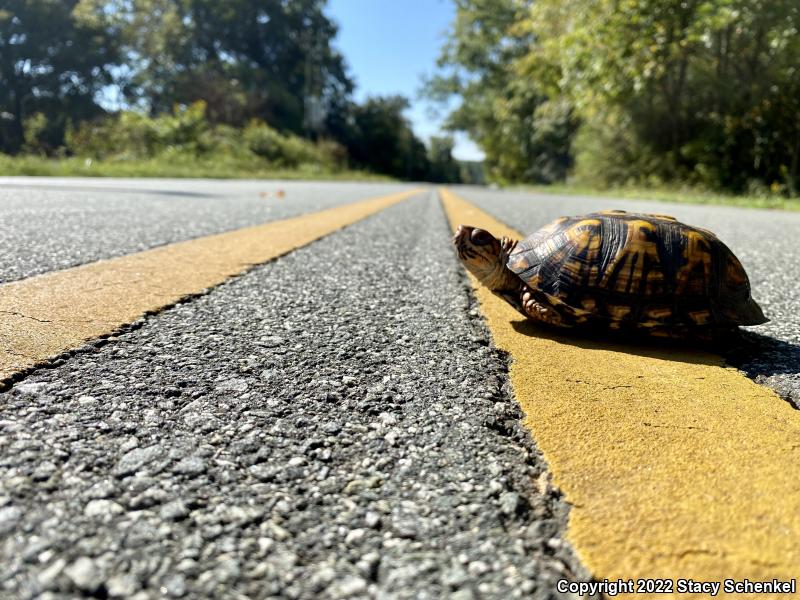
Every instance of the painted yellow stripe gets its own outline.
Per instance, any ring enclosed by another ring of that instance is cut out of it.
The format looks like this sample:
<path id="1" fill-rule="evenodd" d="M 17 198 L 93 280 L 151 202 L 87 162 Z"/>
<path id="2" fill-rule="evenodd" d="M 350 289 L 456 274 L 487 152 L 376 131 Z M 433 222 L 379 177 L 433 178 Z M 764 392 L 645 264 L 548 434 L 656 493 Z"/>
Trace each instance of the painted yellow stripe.
<path id="1" fill-rule="evenodd" d="M 554 481 L 572 506 L 567 535 L 583 562 L 596 579 L 661 577 L 716 581 L 732 578 L 756 580 L 787 579 L 800 576 L 800 414 L 770 390 L 759 386 L 734 369 L 726 368 L 720 357 L 706 353 L 589 341 L 548 333 L 526 321 L 506 303 L 472 281 L 496 345 L 512 355 L 510 375 L 514 391 L 526 415 L 525 421 L 551 468 Z M 498 236 L 521 237 L 518 233 L 444 189 L 440 194 L 453 229 L 460 223 L 483 227 Z"/>
<path id="2" fill-rule="evenodd" d="M 417 194 L 422 190 L 413 190 L 383 197 L 367 200 L 297 217 L 173 244 L 142 252 L 30 278 L 0 287 L 0 383 L 8 381 L 14 374 L 31 368 L 53 356 L 81 345 L 87 341 L 108 334 L 146 314 L 171 305 L 186 296 L 198 293 L 256 265 L 282 255 Z"/>

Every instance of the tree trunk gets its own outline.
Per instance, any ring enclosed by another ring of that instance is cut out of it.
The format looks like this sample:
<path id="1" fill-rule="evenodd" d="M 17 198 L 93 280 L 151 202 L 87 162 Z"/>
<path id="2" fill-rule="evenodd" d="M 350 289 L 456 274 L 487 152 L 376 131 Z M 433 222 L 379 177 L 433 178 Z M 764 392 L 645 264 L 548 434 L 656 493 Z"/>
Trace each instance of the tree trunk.
<path id="1" fill-rule="evenodd" d="M 6 144 L 7 151 L 11 154 L 16 154 L 21 150 L 24 140 L 24 126 L 23 103 L 23 97 L 18 89 L 14 89 L 13 94 L 13 118 L 10 124 L 10 139 Z"/>
<path id="2" fill-rule="evenodd" d="M 796 137 L 789 170 L 787 177 L 787 184 L 789 193 L 791 197 L 797 197 L 799 191 L 798 186 L 800 175 L 798 171 L 800 168 L 800 122 L 798 125 L 796 132 Z"/>

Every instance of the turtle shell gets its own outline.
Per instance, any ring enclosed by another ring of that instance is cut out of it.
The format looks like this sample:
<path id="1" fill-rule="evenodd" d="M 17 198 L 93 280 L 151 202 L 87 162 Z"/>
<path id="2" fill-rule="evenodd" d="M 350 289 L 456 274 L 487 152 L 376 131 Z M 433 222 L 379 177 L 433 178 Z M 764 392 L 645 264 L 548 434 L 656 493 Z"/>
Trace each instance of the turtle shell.
<path id="1" fill-rule="evenodd" d="M 749 280 L 741 264 L 728 247 L 709 231 L 684 224 L 669 216 L 652 214 L 639 214 L 616 210 L 558 219 L 518 243 L 510 255 L 506 265 L 560 313 L 581 321 L 600 319 L 616 323 L 633 323 L 639 326 L 727 326 L 760 324 L 767 321 L 760 308 L 751 298 Z"/>

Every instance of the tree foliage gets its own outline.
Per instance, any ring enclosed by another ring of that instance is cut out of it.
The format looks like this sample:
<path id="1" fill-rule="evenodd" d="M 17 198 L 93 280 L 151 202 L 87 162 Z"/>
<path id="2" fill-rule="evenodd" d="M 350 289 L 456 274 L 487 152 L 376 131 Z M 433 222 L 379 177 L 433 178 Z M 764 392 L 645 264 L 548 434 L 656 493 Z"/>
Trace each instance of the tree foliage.
<path id="1" fill-rule="evenodd" d="M 111 67 L 120 59 L 116 30 L 98 25 L 91 11 L 76 0 L 5 0 L 0 6 L 0 152 L 16 152 L 25 146 L 38 150 L 58 147 L 63 141 L 63 133 L 69 119 L 87 119 L 102 112 L 95 102 L 95 94 L 112 80 Z"/>
<path id="2" fill-rule="evenodd" d="M 559 149 L 577 162 L 576 172 L 581 178 L 608 184 L 681 181 L 737 191 L 760 185 L 797 193 L 800 146 L 800 6 L 793 0 L 502 0 L 496 14 L 489 16 L 489 0 L 458 0 L 458 15 L 440 62 L 445 71 L 428 86 L 431 93 L 456 93 L 463 102 L 451 115 L 451 126 L 471 132 L 484 149 L 497 177 L 530 181 L 540 180 L 541 161 L 550 164 Z"/>
<path id="3" fill-rule="evenodd" d="M 354 164 L 361 167 L 368 167 L 380 173 L 410 180 L 422 180 L 428 177 L 429 165 L 424 144 L 414 135 L 410 124 L 402 113 L 409 107 L 408 100 L 401 96 L 371 97 L 361 104 L 350 103 L 337 112 L 335 121 L 330 121 L 329 126 L 335 133 L 335 137 L 345 145 Z"/>
<path id="4" fill-rule="evenodd" d="M 540 43 L 527 59 L 528 75 L 535 76 L 543 67 L 559 74 L 555 93 L 566 96 L 595 130 L 616 120 L 633 129 L 618 154 L 641 153 L 648 158 L 626 177 L 634 179 L 643 175 L 664 180 L 683 180 L 742 191 L 751 181 L 796 186 L 800 128 L 798 82 L 800 63 L 800 5 L 792 0 L 686 0 L 678 3 L 655 0 L 604 0 L 600 2 L 541 0 L 531 10 L 528 29 Z"/>
<path id="5" fill-rule="evenodd" d="M 435 136 L 430 139 L 428 154 L 430 169 L 428 177 L 430 181 L 437 182 L 452 182 L 466 179 L 461 172 L 461 167 L 452 155 L 455 143 L 453 138 L 448 136 Z"/>
<path id="6" fill-rule="evenodd" d="M 575 124 L 570 105 L 557 101 L 551 102 L 536 81 L 519 78 L 517 67 L 533 46 L 533 36 L 522 25 L 532 4 L 531 0 L 458 0 L 457 15 L 439 59 L 440 72 L 426 83 L 426 96 L 445 103 L 456 97 L 460 104 L 450 113 L 447 124 L 451 129 L 466 131 L 485 150 L 487 170 L 494 179 L 509 181 L 551 182 L 564 178 L 571 165 L 570 140 Z"/>
<path id="7" fill-rule="evenodd" d="M 316 116 L 330 103 L 352 91 L 352 83 L 345 70 L 344 60 L 331 44 L 338 28 L 324 14 L 322 0 L 227 0 L 223 3 L 216 0 L 92 0 L 105 7 L 110 19 L 120 24 L 130 60 L 131 74 L 126 91 L 131 100 L 140 100 L 154 113 L 169 111 L 173 105 L 204 100 L 211 121 L 240 125 L 256 117 L 278 124 L 280 128 L 299 133 L 318 134 L 321 117 Z"/>
<path id="8" fill-rule="evenodd" d="M 426 179 L 433 169 L 426 149 L 403 115 L 409 103 L 401 97 L 377 98 L 358 104 L 352 101 L 353 84 L 343 58 L 333 45 L 338 26 L 324 14 L 325 0 L 8 0 L 0 5 L 0 152 L 71 153 L 97 157 L 151 157 L 174 151 L 189 156 L 239 143 L 239 153 L 288 167 L 314 162 L 355 166 L 402 178 Z M 117 90 L 120 102 L 109 99 L 110 90 Z M 437 172 L 457 173 L 444 168 Z M 92 136 L 112 136 L 112 140 Z"/>
<path id="9" fill-rule="evenodd" d="M 247 163 L 259 158 L 275 168 L 295 168 L 306 165 L 313 165 L 333 171 L 343 161 L 342 148 L 331 142 L 313 142 L 291 134 L 280 133 L 263 122 L 255 119 L 240 130 L 224 124 L 212 124 L 205 117 L 206 107 L 204 101 L 198 101 L 187 107 L 176 107 L 172 112 L 150 117 L 140 112 L 123 111 L 100 120 L 85 122 L 68 130 L 66 138 L 67 147 L 72 154 L 93 159 L 115 162 L 136 159 L 160 158 L 164 160 L 200 158 L 237 158 Z"/>

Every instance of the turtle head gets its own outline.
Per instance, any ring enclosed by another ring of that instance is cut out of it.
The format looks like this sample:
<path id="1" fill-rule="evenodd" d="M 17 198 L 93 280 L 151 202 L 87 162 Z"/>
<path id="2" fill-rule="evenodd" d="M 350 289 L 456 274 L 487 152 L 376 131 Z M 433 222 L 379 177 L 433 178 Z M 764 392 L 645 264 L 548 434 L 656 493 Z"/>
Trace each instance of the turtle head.
<path id="1" fill-rule="evenodd" d="M 495 291 L 508 287 L 511 273 L 506 266 L 506 262 L 508 250 L 506 240 L 499 240 L 486 230 L 468 226 L 460 225 L 453 239 L 459 258 L 470 272 L 480 280 L 482 284 Z"/>

